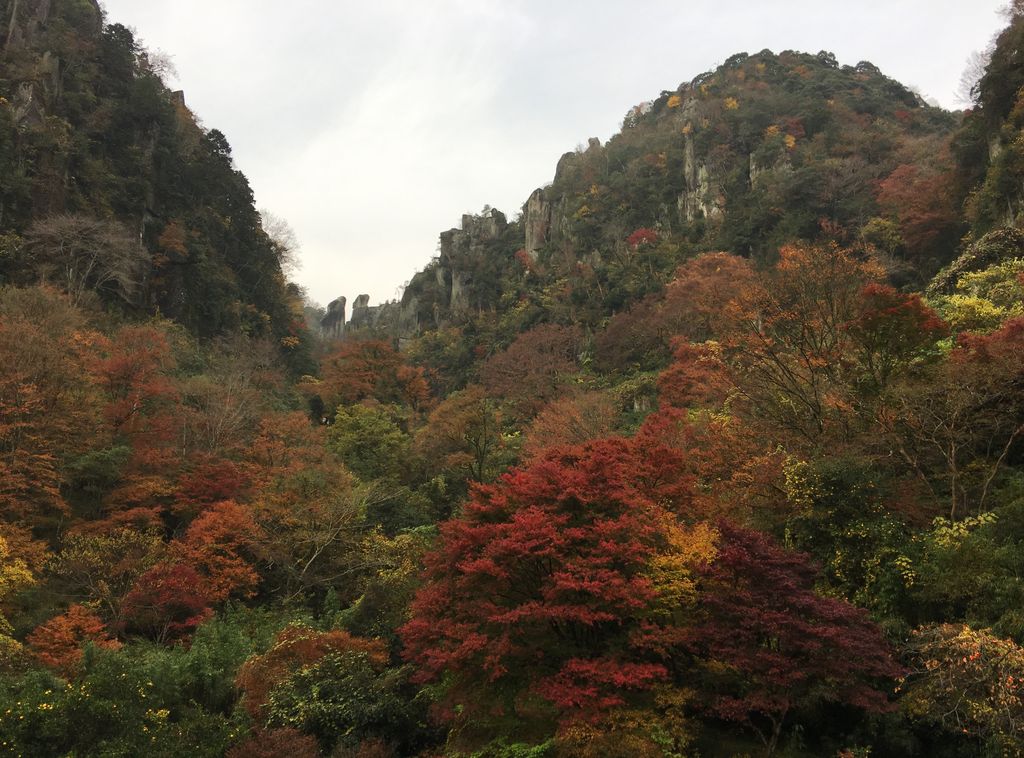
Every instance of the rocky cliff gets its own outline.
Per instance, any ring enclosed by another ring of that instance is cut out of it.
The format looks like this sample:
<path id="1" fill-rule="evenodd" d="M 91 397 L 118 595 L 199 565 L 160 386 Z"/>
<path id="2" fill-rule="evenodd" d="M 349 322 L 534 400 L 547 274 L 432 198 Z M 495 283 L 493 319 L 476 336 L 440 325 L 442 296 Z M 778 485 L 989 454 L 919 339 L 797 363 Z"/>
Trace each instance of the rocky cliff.
<path id="1" fill-rule="evenodd" d="M 768 261 L 781 244 L 795 239 L 853 241 L 878 217 L 897 226 L 901 220 L 879 202 L 879 186 L 903 164 L 914 162 L 924 175 L 940 174 L 947 169 L 938 164 L 957 123 L 956 116 L 930 106 L 868 62 L 841 66 L 830 53 L 763 52 L 733 56 L 721 66 L 628 111 L 621 132 L 604 144 L 595 139 L 558 160 L 552 183 L 531 193 L 513 223 L 494 210 L 463 218 L 461 226 L 440 234 L 440 255 L 411 281 L 401 302 L 403 329 L 432 329 L 475 313 L 517 307 L 524 294 L 512 292 L 525 274 L 532 276 L 531 292 L 545 285 L 574 293 L 565 302 L 587 303 L 596 319 L 651 291 L 684 258 L 702 250 L 722 249 Z M 907 250 L 925 275 L 952 259 L 956 247 L 945 238 L 922 250 Z M 634 256 L 628 238 L 644 228 L 643 240 L 660 240 L 644 259 Z M 903 254 L 902 240 L 893 254 Z"/>

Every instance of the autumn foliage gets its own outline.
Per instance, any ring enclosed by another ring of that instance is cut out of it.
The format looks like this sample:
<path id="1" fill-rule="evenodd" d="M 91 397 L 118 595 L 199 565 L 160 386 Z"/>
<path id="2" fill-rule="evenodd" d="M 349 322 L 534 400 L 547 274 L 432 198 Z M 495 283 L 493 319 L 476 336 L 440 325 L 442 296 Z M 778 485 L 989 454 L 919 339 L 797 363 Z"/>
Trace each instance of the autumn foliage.
<path id="1" fill-rule="evenodd" d="M 409 658 L 418 664 L 423 679 L 455 676 L 450 700 L 477 711 L 496 706 L 480 687 L 508 694 L 504 708 L 514 708 L 516 700 L 532 694 L 541 697 L 565 717 L 592 716 L 623 703 L 627 693 L 647 690 L 669 675 L 665 666 L 637 645 L 636 636 L 658 594 L 650 565 L 670 539 L 664 529 L 671 510 L 687 508 L 690 483 L 655 465 L 639 443 L 612 438 L 573 448 L 556 449 L 527 467 L 512 472 L 493 486 L 478 487 L 462 518 L 443 525 L 441 546 L 427 561 L 428 583 L 413 602 L 413 619 L 402 630 Z"/>
<path id="2" fill-rule="evenodd" d="M 70 606 L 67 612 L 50 620 L 33 631 L 26 640 L 33 653 L 42 664 L 55 670 L 65 676 L 73 675 L 83 655 L 82 647 L 87 643 L 106 649 L 119 649 L 120 643 L 113 639 L 102 620 L 96 613 L 81 605 Z"/>
<path id="3" fill-rule="evenodd" d="M 392 304 L 341 328 L 337 301 L 325 314 L 288 275 L 296 242 L 269 212 L 257 213 L 224 134 L 204 128 L 162 83 L 163 64 L 93 3 L 3 3 L 6 35 L 0 61 L 0 748 L 13 755 L 166 755 L 538 758 L 676 758 L 689 755 L 1024 755 L 1024 235 L 1020 231 L 1024 193 L 1024 0 L 1013 3 L 968 112 L 944 113 L 864 61 L 846 66 L 829 53 L 741 54 L 631 110 L 621 133 L 562 156 L 554 176 L 511 220 L 490 208 L 443 235 L 439 253 Z"/>
<path id="4" fill-rule="evenodd" d="M 770 749 L 774 749 L 788 713 L 823 698 L 876 712 L 890 709 L 884 686 L 902 673 L 887 642 L 866 613 L 838 599 L 819 596 L 814 589 L 816 572 L 805 556 L 781 548 L 764 535 L 721 521 L 716 560 L 699 570 L 702 603 L 684 644 L 702 660 L 710 685 L 706 707 L 719 717 L 751 726 Z"/>
<path id="5" fill-rule="evenodd" d="M 320 632 L 301 625 L 291 625 L 279 633 L 268 651 L 247 661 L 238 672 L 237 685 L 244 694 L 244 705 L 252 717 L 257 720 L 261 717 L 271 691 L 296 670 L 315 663 L 331 653 L 357 652 L 364 653 L 379 666 L 388 660 L 384 646 L 380 641 L 357 638 L 343 631 Z"/>

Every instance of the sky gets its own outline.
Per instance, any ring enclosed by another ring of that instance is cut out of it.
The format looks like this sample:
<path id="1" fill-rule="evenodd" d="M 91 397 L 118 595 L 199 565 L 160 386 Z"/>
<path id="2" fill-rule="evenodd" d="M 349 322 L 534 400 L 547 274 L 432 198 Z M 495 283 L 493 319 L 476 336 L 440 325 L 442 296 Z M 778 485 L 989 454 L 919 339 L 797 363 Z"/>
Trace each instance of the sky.
<path id="1" fill-rule="evenodd" d="M 301 268 L 292 275 L 318 304 L 366 293 L 374 303 L 398 297 L 404 284 L 436 254 L 439 232 L 459 225 L 461 216 L 490 205 L 515 218 L 531 191 L 552 181 L 557 158 L 593 137 L 610 139 L 631 107 L 710 70 L 736 52 L 830 50 L 843 65 L 866 61 L 947 108 L 963 107 L 956 94 L 968 56 L 985 48 L 1004 23 L 998 11 L 1006 0 L 786 0 L 369 0 L 103 0 L 109 21 L 132 27 L 146 47 L 169 54 L 177 73 L 168 84 L 185 92 L 186 102 L 205 127 L 221 129 L 231 143 L 236 164 L 249 178 L 259 207 L 287 220 L 299 239 Z"/>

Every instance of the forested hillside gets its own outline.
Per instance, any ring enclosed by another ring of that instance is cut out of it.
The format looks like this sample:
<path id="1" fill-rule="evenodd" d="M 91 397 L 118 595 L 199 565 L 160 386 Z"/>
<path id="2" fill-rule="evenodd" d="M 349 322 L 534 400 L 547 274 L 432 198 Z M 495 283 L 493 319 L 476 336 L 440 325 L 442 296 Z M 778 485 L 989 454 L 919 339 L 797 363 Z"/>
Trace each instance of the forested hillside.
<path id="1" fill-rule="evenodd" d="M 134 317 L 158 311 L 206 338 L 232 330 L 279 339 L 301 338 L 294 314 L 297 307 L 281 273 L 281 258 L 288 252 L 265 232 L 247 181 L 234 165 L 228 140 L 217 129 L 202 129 L 186 105 L 183 93 L 169 91 L 160 80 L 161 64 L 137 45 L 130 30 L 118 24 L 104 25 L 97 0 L 3 0 L 0 4 L 2 66 L 0 86 L 0 277 L 21 285 L 44 281 L 62 285 L 77 302 L 88 289 L 106 303 L 115 303 Z"/>
<path id="2" fill-rule="evenodd" d="M 0 0 L 0 754 L 16 756 L 448 757 L 1024 756 L 1024 231 L 1019 229 L 1024 175 L 1024 13 L 1010 13 L 967 112 L 936 109 L 867 62 L 843 66 L 827 53 L 744 53 L 628 112 L 619 135 L 562 156 L 551 184 L 533 193 L 512 219 L 490 207 L 440 235 L 440 250 L 393 304 L 335 303 L 311 332 L 315 309 L 284 276 L 291 243 L 274 218 L 259 213 L 222 133 L 203 127 L 161 79 L 161 63 L 90 0 Z"/>

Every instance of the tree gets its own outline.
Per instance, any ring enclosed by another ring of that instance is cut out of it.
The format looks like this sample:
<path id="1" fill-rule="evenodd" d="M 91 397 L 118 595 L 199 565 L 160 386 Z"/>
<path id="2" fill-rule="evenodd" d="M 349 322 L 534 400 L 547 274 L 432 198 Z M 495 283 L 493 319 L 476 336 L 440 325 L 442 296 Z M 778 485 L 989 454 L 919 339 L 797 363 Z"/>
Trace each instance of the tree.
<path id="1" fill-rule="evenodd" d="M 722 340 L 735 384 L 750 405 L 751 410 L 776 428 L 812 442 L 827 432 L 849 433 L 850 384 L 843 370 L 850 346 L 846 327 L 856 317 L 864 286 L 881 274 L 879 268 L 834 245 L 822 247 L 792 245 L 782 248 L 777 266 L 746 289 L 726 308 L 727 336 Z"/>
<path id="2" fill-rule="evenodd" d="M 994 484 L 1024 437 L 1024 396 L 1020 391 L 1024 370 L 1020 357 L 1024 348 L 1024 318 L 1010 320 L 999 330 L 990 334 L 962 334 L 947 359 L 918 376 L 909 378 L 887 395 L 887 402 L 877 411 L 877 420 L 887 439 L 909 467 L 937 498 L 944 494 L 948 499 L 950 520 L 955 520 L 974 511 L 975 515 L 984 511 Z"/>
<path id="3" fill-rule="evenodd" d="M 176 514 L 187 517 L 194 517 L 206 508 L 218 502 L 245 498 L 249 492 L 254 474 L 252 466 L 245 463 L 222 459 L 215 456 L 199 456 L 192 467 L 181 475 L 177 484 L 176 502 L 173 508 Z M 307 419 L 303 416 L 302 421 L 308 426 Z"/>
<path id="4" fill-rule="evenodd" d="M 404 691 L 409 668 L 388 669 L 382 644 L 366 650 L 353 637 L 349 648 L 332 650 L 317 660 L 307 662 L 276 685 L 269 695 L 267 724 L 271 726 L 293 726 L 316 736 L 327 752 L 342 748 L 357 750 L 363 743 L 382 736 L 392 737 L 395 742 L 413 743 L 417 732 L 418 708 L 408 700 L 413 693 Z"/>
<path id="5" fill-rule="evenodd" d="M 656 244 L 659 239 L 659 235 L 657 231 L 649 228 L 639 228 L 629 235 L 626 240 L 627 246 L 635 251 L 642 247 Z"/>
<path id="6" fill-rule="evenodd" d="M 123 327 L 110 339 L 97 340 L 97 355 L 92 367 L 99 384 L 107 399 L 106 418 L 116 432 L 127 435 L 140 434 L 174 436 L 174 420 L 165 415 L 161 418 L 153 418 L 159 413 L 175 406 L 179 398 L 170 377 L 175 365 L 165 328 L 147 325 Z"/>
<path id="7" fill-rule="evenodd" d="M 363 540 L 367 529 L 366 510 L 376 495 L 372 487 L 360 483 L 341 467 L 336 464 L 306 467 L 282 474 L 271 481 L 254 504 L 253 513 L 260 530 L 256 550 L 266 567 L 263 576 L 285 602 L 325 591 L 331 587 L 340 587 L 346 591 L 349 600 L 355 592 L 355 581 L 361 573 Z"/>
<path id="8" fill-rule="evenodd" d="M 19 290 L 10 287 L 0 290 L 0 514 L 12 521 L 25 520 L 35 527 L 69 512 L 61 488 L 67 458 L 86 452 L 95 441 L 103 438 L 98 418 L 99 399 L 87 369 L 90 346 L 97 335 L 84 327 L 82 313 L 55 291 L 42 288 Z"/>
<path id="9" fill-rule="evenodd" d="M 901 237 L 908 257 L 920 265 L 930 264 L 933 271 L 949 257 L 957 242 L 961 225 L 959 210 L 956 205 L 952 171 L 947 150 L 941 167 L 929 170 L 917 165 L 904 164 L 897 167 L 879 186 L 878 199 L 879 206 L 898 219 Z"/>
<path id="10" fill-rule="evenodd" d="M 634 366 L 645 368 L 662 364 L 669 354 L 669 341 L 674 328 L 670 318 L 666 318 L 664 298 L 661 294 L 651 294 L 631 305 L 627 309 L 612 316 L 604 328 L 595 335 L 595 365 L 601 371 L 607 373 L 626 371 Z"/>
<path id="11" fill-rule="evenodd" d="M 319 758 L 321 754 L 316 739 L 291 728 L 280 729 L 257 729 L 246 739 L 233 746 L 227 753 L 227 758 L 280 758 L 285 755 L 294 758 Z"/>
<path id="12" fill-rule="evenodd" d="M 722 361 L 720 345 L 712 343 L 697 345 L 680 338 L 674 344 L 674 361 L 658 378 L 659 399 L 661 403 L 680 408 L 687 408 L 692 406 L 717 405 L 724 401 L 733 386 L 727 368 Z"/>
<path id="13" fill-rule="evenodd" d="M 302 267 L 299 258 L 299 245 L 297 236 L 287 220 L 265 209 L 259 211 L 262 229 L 272 243 L 282 273 L 290 277 Z"/>
<path id="14" fill-rule="evenodd" d="M 747 725 L 759 735 L 769 756 L 774 753 L 789 714 L 824 699 L 878 712 L 890 708 L 882 686 L 902 673 L 878 627 L 870 621 L 866 613 L 837 599 L 818 596 L 814 590 L 816 572 L 804 555 L 779 548 L 767 536 L 720 521 L 716 560 L 700 568 L 698 620 L 688 631 L 685 646 L 698 657 L 707 677 L 707 688 L 701 690 L 708 711 L 721 718 Z"/>
<path id="15" fill-rule="evenodd" d="M 25 560 L 11 550 L 7 539 L 0 535 L 0 603 L 7 603 L 13 595 L 35 584 L 36 579 Z M 13 637 L 13 629 L 5 616 L 0 612 L 0 665 L 9 665 L 21 657 L 22 647 Z"/>
<path id="16" fill-rule="evenodd" d="M 318 382 L 305 385 L 304 390 L 308 393 L 318 395 L 331 417 L 338 406 L 349 406 L 371 399 L 383 404 L 405 405 L 416 411 L 428 403 L 429 391 L 422 370 L 405 365 L 403 357 L 386 343 L 378 340 L 345 340 L 321 361 L 321 376 Z"/>
<path id="17" fill-rule="evenodd" d="M 956 293 L 947 297 L 939 298 L 937 305 L 952 328 L 957 331 L 990 332 L 999 328 L 1009 319 L 1024 316 L 1024 258 L 1015 258 L 997 263 L 978 271 L 972 271 L 962 274 L 956 283 Z"/>
<path id="18" fill-rule="evenodd" d="M 52 281 L 67 293 L 75 305 L 79 304 L 87 292 L 110 290 L 118 297 L 130 303 L 137 299 L 150 264 L 149 254 L 138 240 L 133 239 L 129 232 L 116 222 L 71 215 L 59 215 L 36 221 L 29 230 L 27 236 L 28 251 L 34 268 L 42 280 Z"/>
<path id="19" fill-rule="evenodd" d="M 690 568 L 713 555 L 711 532 L 701 527 L 684 527 L 672 513 L 686 511 L 691 497 L 690 481 L 681 473 L 679 454 L 646 442 L 612 438 L 553 451 L 489 485 L 475 487 L 461 518 L 442 524 L 440 545 L 427 557 L 427 581 L 412 603 L 412 619 L 400 630 L 408 658 L 417 665 L 419 681 L 444 680 L 449 719 L 458 711 L 460 723 L 523 713 L 572 721 L 605 715 L 670 678 L 668 668 L 655 652 L 657 632 L 688 599 L 687 580 Z"/>
<path id="20" fill-rule="evenodd" d="M 69 591 L 79 598 L 97 603 L 115 628 L 121 620 L 123 599 L 133 588 L 141 576 L 159 562 L 165 550 L 164 544 L 158 535 L 122 528 L 106 534 L 89 534 L 75 533 L 68 535 L 61 550 L 49 566 L 51 572 L 65 583 Z"/>
<path id="21" fill-rule="evenodd" d="M 523 447 L 524 454 L 531 457 L 539 455 L 548 448 L 583 444 L 590 440 L 604 437 L 611 433 L 619 412 L 612 398 L 602 392 L 590 392 L 556 400 L 543 409 L 526 430 L 526 441 Z"/>
<path id="22" fill-rule="evenodd" d="M 276 346 L 264 340 L 253 340 L 239 334 L 231 338 L 222 338 L 216 342 L 206 372 L 189 377 L 181 383 L 180 391 L 182 402 L 182 446 L 188 454 L 198 453 L 226 457 L 229 452 L 241 452 L 250 445 L 262 419 L 271 412 L 270 396 L 284 385 Z"/>
<path id="23" fill-rule="evenodd" d="M 140 576 L 136 583 L 124 598 L 121 610 L 122 623 L 126 631 L 142 634 L 159 642 L 173 642 L 187 637 L 202 623 L 214 615 L 211 606 L 215 599 L 207 589 L 202 577 L 193 567 L 182 563 L 159 563 Z"/>
<path id="24" fill-rule="evenodd" d="M 103 621 L 93 612 L 81 605 L 75 603 L 64 614 L 57 616 L 37 628 L 28 636 L 27 641 L 32 652 L 42 664 L 55 670 L 68 679 L 74 674 L 80 663 L 83 655 L 82 646 L 86 643 L 90 643 L 98 647 L 115 650 L 120 648 L 120 643 L 110 637 Z"/>
<path id="25" fill-rule="evenodd" d="M 723 324 L 721 317 L 726 305 L 754 283 L 755 275 L 749 260 L 729 253 L 715 252 L 700 255 L 679 267 L 666 288 L 665 299 L 665 312 L 672 326 L 668 336 L 685 336 L 697 342 L 720 337 Z"/>
<path id="26" fill-rule="evenodd" d="M 722 315 L 727 305 L 754 282 L 754 272 L 748 260 L 728 253 L 703 253 L 679 267 L 662 294 L 648 296 L 610 319 L 605 329 L 598 333 L 595 340 L 597 366 L 604 371 L 620 370 L 634 363 L 644 367 L 661 367 L 671 354 L 672 340 L 684 337 L 697 342 L 713 339 L 722 335 L 725 322 Z"/>
<path id="27" fill-rule="evenodd" d="M 385 408 L 357 405 L 338 407 L 334 425 L 329 430 L 330 446 L 340 457 L 351 471 L 367 482 L 378 479 L 399 479 L 405 467 L 410 440 L 395 423 L 392 417 Z"/>
<path id="28" fill-rule="evenodd" d="M 882 390 L 899 371 L 909 369 L 911 361 L 926 354 L 930 350 L 934 355 L 936 343 L 948 333 L 948 327 L 936 313 L 923 302 L 920 296 L 900 294 L 890 286 L 871 282 L 862 289 L 854 318 L 845 327 L 852 343 L 853 356 L 864 375 L 864 384 L 874 392 Z"/>
<path id="29" fill-rule="evenodd" d="M 472 386 L 452 394 L 431 412 L 425 425 L 416 433 L 415 447 L 432 471 L 449 470 L 476 482 L 489 481 L 501 470 L 505 445 L 501 428 L 502 418 L 494 403 L 479 386 Z"/>
<path id="30" fill-rule="evenodd" d="M 579 334 L 575 329 L 545 323 L 518 336 L 507 349 L 490 357 L 481 368 L 482 385 L 492 397 L 499 397 L 511 402 L 517 413 L 527 417 L 532 416 L 545 404 L 555 399 L 564 389 L 568 377 L 576 372 L 576 357 Z"/>
<path id="31" fill-rule="evenodd" d="M 295 673 L 322 660 L 332 654 L 354 653 L 365 656 L 364 660 L 378 670 L 382 670 L 388 662 L 386 647 L 380 641 L 359 638 L 340 630 L 322 632 L 300 624 L 292 624 L 279 632 L 266 652 L 248 659 L 239 670 L 236 682 L 243 695 L 242 703 L 249 715 L 259 723 L 265 723 L 270 715 L 271 698 L 275 688 L 284 683 Z"/>
<path id="32" fill-rule="evenodd" d="M 200 577 L 203 594 L 212 602 L 222 602 L 233 596 L 247 597 L 253 594 L 259 582 L 259 576 L 248 556 L 255 554 L 259 540 L 259 529 L 249 508 L 230 501 L 223 501 L 210 506 L 190 524 L 182 540 L 171 545 L 171 549 L 181 561 L 197 571 Z"/>
<path id="33" fill-rule="evenodd" d="M 901 707 L 911 719 L 944 730 L 948 739 L 969 739 L 999 754 L 1010 755 L 1024 752 L 1024 650 L 1011 640 L 998 638 L 988 630 L 975 630 L 959 624 L 938 624 L 919 628 L 907 643 L 906 650 L 911 669 L 902 687 Z"/>

